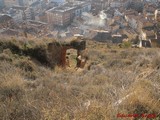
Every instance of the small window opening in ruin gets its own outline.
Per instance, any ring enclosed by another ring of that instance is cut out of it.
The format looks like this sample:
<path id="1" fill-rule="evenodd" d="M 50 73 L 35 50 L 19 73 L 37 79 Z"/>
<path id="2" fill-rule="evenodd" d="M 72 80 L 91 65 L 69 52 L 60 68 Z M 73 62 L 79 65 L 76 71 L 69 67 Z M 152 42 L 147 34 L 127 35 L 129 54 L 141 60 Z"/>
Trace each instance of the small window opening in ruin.
<path id="1" fill-rule="evenodd" d="M 68 49 L 66 52 L 66 67 L 75 68 L 77 65 L 77 50 L 75 49 Z"/>

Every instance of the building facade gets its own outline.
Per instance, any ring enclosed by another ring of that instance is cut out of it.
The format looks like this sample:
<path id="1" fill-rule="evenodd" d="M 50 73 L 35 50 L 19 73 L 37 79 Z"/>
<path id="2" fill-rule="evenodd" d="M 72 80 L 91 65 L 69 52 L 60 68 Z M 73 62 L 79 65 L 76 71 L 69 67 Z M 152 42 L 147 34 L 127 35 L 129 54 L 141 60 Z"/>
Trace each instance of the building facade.
<path id="1" fill-rule="evenodd" d="M 74 12 L 76 17 L 80 17 L 81 16 L 83 12 L 90 12 L 91 10 L 91 4 L 89 3 L 84 3 L 86 2 L 82 3 L 79 5 L 77 5 Z"/>
<path id="2" fill-rule="evenodd" d="M 64 8 L 65 7 L 61 8 L 53 8 L 48 11 L 47 12 L 48 23 L 53 25 L 56 26 L 65 26 L 70 24 L 73 19 L 74 15 L 74 8 L 66 8 L 68 7 Z"/>
<path id="3" fill-rule="evenodd" d="M 56 26 L 66 26 L 68 25 L 73 21 L 74 17 L 79 17 L 81 16 L 83 12 L 89 12 L 91 9 L 91 4 L 86 2 L 82 2 L 78 1 L 79 2 L 69 3 L 68 3 L 64 5 L 58 6 L 60 7 L 55 7 L 51 9 L 46 12 L 49 25 L 50 24 L 52 24 Z"/>

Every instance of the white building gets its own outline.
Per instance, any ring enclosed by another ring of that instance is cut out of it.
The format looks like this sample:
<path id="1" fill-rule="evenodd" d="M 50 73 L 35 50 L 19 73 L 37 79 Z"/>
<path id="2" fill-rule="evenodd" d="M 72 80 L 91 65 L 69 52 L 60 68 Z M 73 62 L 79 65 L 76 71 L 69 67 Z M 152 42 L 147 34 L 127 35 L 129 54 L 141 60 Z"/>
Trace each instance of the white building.
<path id="1" fill-rule="evenodd" d="M 90 12 L 91 10 L 91 3 L 84 2 L 76 1 L 78 2 L 74 2 L 74 6 L 78 6 L 75 8 L 75 15 L 76 17 L 80 17 L 81 16 L 83 12 Z"/>

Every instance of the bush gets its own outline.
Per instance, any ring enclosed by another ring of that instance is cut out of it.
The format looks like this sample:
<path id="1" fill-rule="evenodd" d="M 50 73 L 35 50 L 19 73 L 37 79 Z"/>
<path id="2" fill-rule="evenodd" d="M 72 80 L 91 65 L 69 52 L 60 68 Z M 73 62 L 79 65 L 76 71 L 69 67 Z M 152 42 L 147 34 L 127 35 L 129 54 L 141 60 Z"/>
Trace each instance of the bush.
<path id="1" fill-rule="evenodd" d="M 130 48 L 132 44 L 130 43 L 132 42 L 124 42 L 119 46 L 122 48 Z"/>

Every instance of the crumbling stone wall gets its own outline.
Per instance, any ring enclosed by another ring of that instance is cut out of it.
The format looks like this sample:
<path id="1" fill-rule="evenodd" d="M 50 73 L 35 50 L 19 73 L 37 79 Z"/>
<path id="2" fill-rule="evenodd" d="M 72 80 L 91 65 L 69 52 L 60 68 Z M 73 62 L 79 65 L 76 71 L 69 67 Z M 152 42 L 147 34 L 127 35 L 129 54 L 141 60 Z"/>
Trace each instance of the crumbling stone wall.
<path id="1" fill-rule="evenodd" d="M 51 66 L 54 67 L 56 65 L 63 67 L 66 67 L 66 53 L 67 49 L 76 49 L 77 51 L 77 65 L 75 66 L 83 68 L 86 62 L 86 60 L 84 54 L 86 47 L 86 41 L 82 40 L 75 40 L 73 41 L 72 41 L 68 43 L 62 43 L 54 42 L 49 44 L 48 47 L 48 58 Z"/>
<path id="2" fill-rule="evenodd" d="M 61 63 L 60 64 L 61 60 L 61 57 L 63 49 L 63 47 L 55 44 L 56 43 L 50 43 L 48 46 L 48 57 L 50 65 L 53 67 L 56 65 L 60 65 Z"/>

